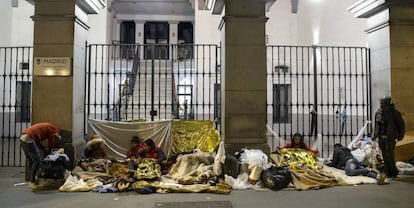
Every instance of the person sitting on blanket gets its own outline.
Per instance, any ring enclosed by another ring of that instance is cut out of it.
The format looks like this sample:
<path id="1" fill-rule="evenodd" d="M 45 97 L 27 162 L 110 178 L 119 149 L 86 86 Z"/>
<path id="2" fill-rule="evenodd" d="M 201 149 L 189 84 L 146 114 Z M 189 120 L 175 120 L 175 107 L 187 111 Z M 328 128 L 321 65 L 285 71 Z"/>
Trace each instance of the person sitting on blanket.
<path id="1" fill-rule="evenodd" d="M 89 140 L 86 145 L 84 152 L 84 156 L 90 161 L 92 161 L 98 159 L 107 159 L 107 154 L 104 148 L 105 142 L 104 144 L 104 140 L 101 137 L 97 135 L 93 135 Z"/>
<path id="2" fill-rule="evenodd" d="M 354 157 L 351 153 L 350 149 L 346 147 L 344 147 L 340 144 L 335 144 L 334 147 L 334 152 L 332 162 L 328 165 L 336 168 L 345 170 L 345 174 L 349 176 L 356 176 L 361 175 L 370 177 L 376 179 L 377 177 L 377 173 L 371 170 L 366 168 L 356 159 Z"/>
<path id="3" fill-rule="evenodd" d="M 316 154 L 318 154 L 318 150 L 314 150 L 310 148 L 309 147 L 304 141 L 304 140 L 303 136 L 299 133 L 295 133 L 292 137 L 291 142 L 289 142 L 281 148 L 279 149 L 288 148 L 298 148 L 305 149 L 312 152 Z"/>
<path id="4" fill-rule="evenodd" d="M 163 152 L 161 148 L 157 147 L 152 139 L 148 139 L 144 141 L 144 148 L 140 151 L 137 154 L 139 158 L 153 158 L 156 163 L 160 163 L 164 162 L 166 158 L 165 157 Z"/>
<path id="5" fill-rule="evenodd" d="M 144 144 L 143 144 L 138 136 L 133 136 L 131 140 L 132 147 L 131 148 L 127 153 L 127 158 L 138 158 L 139 156 L 138 154 L 139 152 L 144 150 Z"/>

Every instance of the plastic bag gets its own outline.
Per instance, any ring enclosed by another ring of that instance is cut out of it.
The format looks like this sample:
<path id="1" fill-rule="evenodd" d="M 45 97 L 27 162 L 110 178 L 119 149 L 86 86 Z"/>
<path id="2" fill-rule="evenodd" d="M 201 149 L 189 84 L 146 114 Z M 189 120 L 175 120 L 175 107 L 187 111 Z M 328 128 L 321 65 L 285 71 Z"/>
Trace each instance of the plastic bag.
<path id="1" fill-rule="evenodd" d="M 356 159 L 360 162 L 363 162 L 365 158 L 365 154 L 364 150 L 360 149 L 356 149 L 356 150 L 351 151 L 351 153 L 355 159 Z"/>
<path id="2" fill-rule="evenodd" d="M 231 177 L 233 176 L 225 175 L 225 180 L 226 184 L 230 185 L 232 188 L 233 189 L 238 190 L 253 189 L 255 186 L 248 183 L 248 174 L 246 173 L 242 173 L 236 178 Z"/>
<path id="3" fill-rule="evenodd" d="M 412 164 L 399 161 L 397 161 L 396 164 L 396 166 L 400 174 L 409 175 L 414 175 L 414 166 Z"/>
<path id="4" fill-rule="evenodd" d="M 248 168 L 250 169 L 255 166 L 258 166 L 262 168 L 263 169 L 267 169 L 273 165 L 269 162 L 268 157 L 268 156 L 258 149 L 252 149 L 250 150 L 246 149 L 242 149 L 240 156 L 240 160 L 241 164 L 248 164 Z"/>
<path id="5" fill-rule="evenodd" d="M 286 167 L 273 166 L 263 171 L 261 175 L 261 179 L 265 187 L 275 191 L 282 189 L 287 187 L 292 180 L 292 177 L 290 172 L 287 167 Z"/>

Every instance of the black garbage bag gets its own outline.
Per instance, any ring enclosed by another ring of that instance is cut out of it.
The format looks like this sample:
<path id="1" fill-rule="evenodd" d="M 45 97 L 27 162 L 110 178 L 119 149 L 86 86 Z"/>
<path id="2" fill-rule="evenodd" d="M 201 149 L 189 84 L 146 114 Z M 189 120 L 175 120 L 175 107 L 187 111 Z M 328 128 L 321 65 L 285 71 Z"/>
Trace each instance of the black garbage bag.
<path id="1" fill-rule="evenodd" d="M 287 187 L 290 182 L 292 181 L 292 177 L 290 172 L 287 167 L 285 167 L 273 166 L 263 171 L 261 175 L 261 181 L 263 182 L 265 187 L 275 191 L 278 190 L 282 189 Z"/>

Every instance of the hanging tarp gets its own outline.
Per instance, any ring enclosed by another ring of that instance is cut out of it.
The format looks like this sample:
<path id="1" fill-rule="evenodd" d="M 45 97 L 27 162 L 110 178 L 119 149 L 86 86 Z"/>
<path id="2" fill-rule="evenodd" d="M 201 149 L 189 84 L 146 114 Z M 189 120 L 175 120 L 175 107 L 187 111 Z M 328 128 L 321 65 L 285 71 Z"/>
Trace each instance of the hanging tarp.
<path id="1" fill-rule="evenodd" d="M 214 125 L 214 121 L 193 120 L 191 121 L 172 121 L 172 129 L 173 145 L 172 150 L 173 154 L 181 153 L 186 152 L 191 152 L 195 149 L 199 149 L 204 152 L 213 153 L 219 144 L 220 140 L 219 134 Z"/>
<path id="2" fill-rule="evenodd" d="M 137 136 L 143 141 L 147 139 L 152 139 L 155 143 L 155 144 L 161 148 L 166 156 L 169 157 L 171 153 L 172 142 L 171 139 L 171 120 L 162 121 L 146 122 L 114 122 L 101 120 L 89 119 L 88 122 L 89 126 L 93 132 L 92 133 L 99 135 L 105 141 L 105 145 L 107 153 L 109 158 L 120 159 L 125 159 L 127 151 L 131 148 L 131 139 L 133 136 Z"/>

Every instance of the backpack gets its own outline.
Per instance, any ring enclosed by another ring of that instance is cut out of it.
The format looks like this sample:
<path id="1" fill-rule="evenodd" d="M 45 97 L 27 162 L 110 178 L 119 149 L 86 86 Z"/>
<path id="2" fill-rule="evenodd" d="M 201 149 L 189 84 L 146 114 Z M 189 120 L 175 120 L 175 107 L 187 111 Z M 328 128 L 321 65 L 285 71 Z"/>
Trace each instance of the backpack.
<path id="1" fill-rule="evenodd" d="M 55 161 L 45 160 L 40 163 L 42 164 L 40 164 L 36 174 L 38 178 L 51 179 L 63 179 L 64 177 L 64 173 L 66 169 L 65 163 L 65 159 L 64 157 L 60 157 Z"/>

